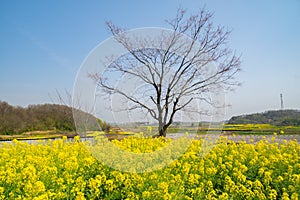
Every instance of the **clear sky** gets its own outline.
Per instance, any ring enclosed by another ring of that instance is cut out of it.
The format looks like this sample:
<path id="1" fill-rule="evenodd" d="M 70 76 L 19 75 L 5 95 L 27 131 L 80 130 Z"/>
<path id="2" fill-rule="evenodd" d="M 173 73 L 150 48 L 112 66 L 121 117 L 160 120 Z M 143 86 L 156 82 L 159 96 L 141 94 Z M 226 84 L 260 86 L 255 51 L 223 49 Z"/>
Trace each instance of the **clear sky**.
<path id="1" fill-rule="evenodd" d="M 205 6 L 210 11 L 214 12 L 214 23 L 223 25 L 233 30 L 230 39 L 230 47 L 236 50 L 238 54 L 242 54 L 242 71 L 236 78 L 244 84 L 233 92 L 227 94 L 227 102 L 232 105 L 227 111 L 227 119 L 234 115 L 257 112 L 280 108 L 280 93 L 283 94 L 285 108 L 300 109 L 300 0 L 250 0 L 246 1 L 238 0 L 213 0 L 199 1 L 184 0 L 114 1 L 82 1 L 70 0 L 38 1 L 28 0 L 24 1 L 2 0 L 0 5 L 0 99 L 14 105 L 25 106 L 30 104 L 51 103 L 49 96 L 55 96 L 55 89 L 63 93 L 65 89 L 71 91 L 78 70 L 84 59 L 95 46 L 110 36 L 109 32 L 105 26 L 105 20 L 111 20 L 116 24 L 126 28 L 153 27 L 168 27 L 163 20 L 173 18 L 179 5 L 192 13 Z"/>

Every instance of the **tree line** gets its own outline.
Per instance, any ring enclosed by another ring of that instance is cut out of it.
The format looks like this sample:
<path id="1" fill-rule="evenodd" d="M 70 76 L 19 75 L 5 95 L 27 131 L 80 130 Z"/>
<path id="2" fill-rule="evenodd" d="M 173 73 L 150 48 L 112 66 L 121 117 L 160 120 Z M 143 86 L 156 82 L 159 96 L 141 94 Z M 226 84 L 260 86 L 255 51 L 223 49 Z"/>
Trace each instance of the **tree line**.
<path id="1" fill-rule="evenodd" d="M 4 135 L 8 135 L 19 134 L 30 131 L 34 131 L 55 130 L 55 132 L 63 133 L 66 132 L 76 132 L 76 129 L 73 117 L 73 111 L 71 107 L 64 105 L 54 104 L 50 104 L 30 105 L 25 108 L 18 106 L 13 106 L 4 101 L 0 101 L 0 134 Z M 97 130 L 101 130 L 108 133 L 112 127 L 110 124 L 105 121 L 101 120 L 90 114 L 77 109 L 74 110 L 80 117 L 84 118 L 86 123 L 83 125 L 77 123 L 77 128 L 81 129 L 84 125 L 84 131 L 92 131 Z"/>
<path id="2" fill-rule="evenodd" d="M 300 110 L 278 110 L 276 111 L 267 111 L 262 113 L 258 113 L 246 115 L 236 116 L 232 117 L 228 122 L 230 124 L 269 124 L 277 126 L 300 126 Z"/>
<path id="3" fill-rule="evenodd" d="M 44 130 L 70 131 L 75 131 L 75 126 L 72 114 L 72 108 L 62 105 L 51 104 L 35 105 L 30 105 L 25 108 L 22 107 L 9 105 L 7 102 L 0 101 L 0 134 L 10 135 L 11 134 L 18 134 L 29 131 Z"/>

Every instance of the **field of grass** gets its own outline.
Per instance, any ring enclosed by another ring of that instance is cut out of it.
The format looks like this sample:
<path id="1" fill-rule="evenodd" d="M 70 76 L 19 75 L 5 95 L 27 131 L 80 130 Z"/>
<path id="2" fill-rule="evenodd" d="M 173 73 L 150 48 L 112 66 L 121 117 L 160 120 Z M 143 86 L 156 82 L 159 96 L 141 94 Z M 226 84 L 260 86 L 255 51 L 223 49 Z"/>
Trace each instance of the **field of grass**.
<path id="1" fill-rule="evenodd" d="M 168 132 L 169 134 L 176 133 L 184 133 L 188 132 L 190 134 L 208 134 L 214 131 L 219 131 L 223 135 L 273 135 L 275 132 L 279 135 L 289 135 L 300 134 L 300 127 L 294 126 L 274 126 L 267 124 L 226 124 L 217 128 L 211 128 L 207 125 L 197 126 L 184 125 L 179 127 L 180 126 L 173 126 L 169 127 Z M 112 140 L 113 139 L 122 139 L 128 136 L 135 135 L 142 133 L 145 135 L 152 135 L 157 134 L 157 127 L 153 126 L 144 126 L 132 127 L 128 126 L 130 127 L 114 128 L 108 133 L 101 131 L 92 131 L 88 132 L 86 136 L 93 137 L 99 135 L 104 135 Z M 0 135 L 0 141 L 6 141 L 16 139 L 21 140 L 48 139 L 61 138 L 62 136 L 73 137 L 78 134 L 74 132 L 70 132 L 58 133 L 52 129 L 48 131 L 37 131 L 27 132 L 22 134 L 16 135 Z"/>
<path id="2" fill-rule="evenodd" d="M 0 199 L 38 200 L 53 199 L 138 199 L 179 199 L 295 199 L 300 199 L 300 144 L 296 141 L 291 141 L 280 144 L 263 140 L 255 144 L 249 144 L 241 142 L 237 144 L 224 138 L 220 138 L 216 146 L 204 156 L 201 156 L 204 140 L 192 140 L 191 145 L 185 153 L 169 165 L 161 169 L 144 173 L 126 173 L 106 166 L 91 156 L 84 143 L 80 141 L 77 135 L 72 142 L 68 142 L 66 137 L 60 140 L 50 141 L 45 143 L 31 144 L 14 140 L 12 143 L 2 143 L 0 150 Z M 112 144 L 128 151 L 137 153 L 152 152 L 163 148 L 170 143 L 172 139 L 156 138 L 129 137 L 119 141 L 113 139 Z M 113 158 L 116 152 L 109 152 Z M 102 137 L 100 142 L 106 138 Z M 130 163 L 130 157 L 127 161 Z"/>
<path id="3" fill-rule="evenodd" d="M 273 126 L 269 124 L 225 124 L 223 127 L 223 132 L 227 133 L 236 134 L 245 134 L 264 135 L 271 135 L 275 133 L 280 134 L 286 134 L 291 135 L 296 134 L 300 134 L 300 127 L 296 126 Z"/>
<path id="4" fill-rule="evenodd" d="M 214 131 L 218 131 L 222 134 L 249 135 L 247 134 L 256 135 L 273 135 L 274 133 L 281 134 L 287 134 L 289 135 L 300 134 L 300 127 L 298 126 L 273 126 L 269 124 L 225 124 L 222 126 L 221 124 L 219 128 L 215 128 L 208 126 L 210 125 L 203 125 L 199 127 L 197 126 L 184 125 L 180 126 L 173 126 L 169 127 L 168 132 L 169 133 L 183 133 L 187 132 L 190 134 L 209 134 L 209 133 Z M 140 127 L 139 127 L 141 132 L 149 132 L 149 126 L 142 126 Z M 156 131 L 156 127 L 155 126 L 151 126 L 151 131 Z"/>
<path id="5" fill-rule="evenodd" d="M 0 141 L 7 141 L 16 139 L 21 140 L 39 140 L 48 139 L 61 138 L 62 136 L 73 137 L 77 134 L 73 132 L 65 132 L 63 133 L 57 132 L 53 130 L 49 130 L 47 131 L 36 131 L 24 132 L 23 134 L 7 135 L 0 135 Z"/>

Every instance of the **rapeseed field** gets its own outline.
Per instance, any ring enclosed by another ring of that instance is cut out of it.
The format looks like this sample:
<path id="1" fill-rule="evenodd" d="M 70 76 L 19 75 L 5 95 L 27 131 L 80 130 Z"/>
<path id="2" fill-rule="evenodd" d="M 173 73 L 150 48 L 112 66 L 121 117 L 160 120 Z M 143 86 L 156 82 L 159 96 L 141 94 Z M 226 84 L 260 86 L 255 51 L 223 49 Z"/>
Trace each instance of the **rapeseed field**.
<path id="1" fill-rule="evenodd" d="M 142 173 L 131 173 L 119 171 L 109 167 L 93 157 L 85 144 L 77 136 L 74 141 L 69 141 L 65 138 L 44 143 L 30 144 L 18 141 L 1 144 L 0 151 L 0 199 L 38 200 L 55 199 L 75 199 L 79 200 L 88 199 L 126 199 L 131 200 L 138 199 L 161 200 L 176 199 L 180 200 L 189 199 L 300 199 L 300 144 L 296 141 L 286 141 L 281 144 L 264 140 L 254 144 L 243 142 L 236 143 L 225 138 L 220 138 L 215 146 L 203 157 L 199 153 L 204 143 L 202 139 L 193 139 L 190 146 L 179 158 L 163 168 L 154 171 Z M 170 139 L 156 138 L 129 137 L 120 141 L 112 141 L 113 144 L 125 150 L 140 153 L 151 152 L 163 148 L 170 143 Z"/>

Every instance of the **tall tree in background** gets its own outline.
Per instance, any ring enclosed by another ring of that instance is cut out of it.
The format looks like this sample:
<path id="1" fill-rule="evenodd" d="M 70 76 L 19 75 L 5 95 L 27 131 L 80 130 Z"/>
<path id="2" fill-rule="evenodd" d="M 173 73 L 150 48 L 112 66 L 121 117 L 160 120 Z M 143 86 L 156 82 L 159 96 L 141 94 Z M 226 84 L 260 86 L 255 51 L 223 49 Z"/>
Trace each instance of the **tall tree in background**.
<path id="1" fill-rule="evenodd" d="M 114 61 L 108 67 L 106 72 L 117 72 L 130 78 L 139 79 L 143 84 L 143 88 L 135 93 L 128 93 L 115 86 L 109 80 L 111 73 L 101 73 L 103 74 L 94 73 L 89 75 L 96 80 L 102 91 L 109 95 L 117 94 L 128 100 L 131 104 L 130 110 L 141 109 L 144 113 L 148 114 L 158 122 L 158 128 L 159 136 L 166 136 L 167 128 L 173 123 L 175 115 L 180 111 L 191 112 L 197 112 L 191 106 L 193 101 L 205 101 L 213 106 L 213 102 L 206 94 L 210 93 L 215 88 L 221 88 L 228 89 L 237 84 L 234 80 L 234 76 L 240 69 L 240 59 L 227 45 L 228 37 L 230 33 L 227 29 L 221 26 L 213 26 L 212 19 L 213 14 L 203 9 L 197 14 L 188 16 L 185 10 L 179 9 L 175 18 L 167 21 L 173 32 L 172 36 L 165 37 L 162 31 L 161 37 L 156 40 L 162 48 L 141 48 L 137 49 L 136 46 L 147 47 L 150 41 L 144 40 L 137 37 L 133 43 L 128 37 L 127 32 L 110 22 L 107 22 L 107 26 L 117 42 L 128 50 L 128 54 L 121 57 Z M 208 74 L 208 66 L 213 63 L 217 68 Z M 188 40 L 183 36 L 187 36 L 191 39 Z M 174 52 L 180 52 L 181 56 Z"/>

